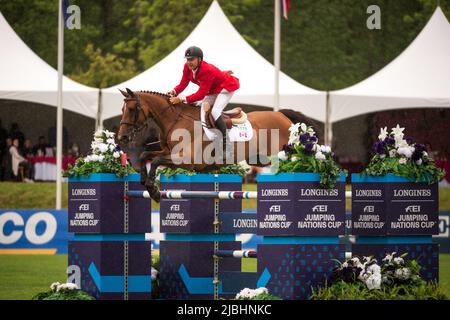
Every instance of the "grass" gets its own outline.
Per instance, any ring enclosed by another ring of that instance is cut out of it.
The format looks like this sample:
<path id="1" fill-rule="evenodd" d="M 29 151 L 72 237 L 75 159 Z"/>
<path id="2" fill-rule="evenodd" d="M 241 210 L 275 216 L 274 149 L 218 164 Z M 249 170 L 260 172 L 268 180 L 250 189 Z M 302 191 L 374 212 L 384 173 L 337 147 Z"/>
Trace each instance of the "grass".
<path id="1" fill-rule="evenodd" d="M 0 185 L 0 208 L 5 209 L 50 209 L 55 208 L 56 194 L 56 184 L 51 182 L 33 183 L 2 182 L 1 182 Z M 67 209 L 68 203 L 68 198 L 67 194 L 68 190 L 68 185 L 64 182 L 62 192 L 62 207 Z"/>
<path id="2" fill-rule="evenodd" d="M 67 277 L 66 272 L 68 260 L 66 255 L 0 255 L 0 299 L 25 300 L 31 299 L 34 295 L 40 292 L 49 290 L 50 285 L 54 282 L 66 282 Z"/>
<path id="3" fill-rule="evenodd" d="M 0 300 L 12 299 L 17 300 L 26 300 L 30 299 L 37 293 L 48 290 L 51 283 L 58 281 L 65 282 L 66 276 L 65 272 L 67 267 L 67 255 L 0 255 Z M 450 295 L 450 254 L 440 254 L 440 284 L 447 294 Z M 242 271 L 247 272 L 256 272 L 257 268 L 257 259 L 245 258 L 242 261 Z"/>
<path id="4" fill-rule="evenodd" d="M 253 258 L 243 258 L 242 261 L 242 272 L 256 272 L 257 270 L 257 259 Z"/>

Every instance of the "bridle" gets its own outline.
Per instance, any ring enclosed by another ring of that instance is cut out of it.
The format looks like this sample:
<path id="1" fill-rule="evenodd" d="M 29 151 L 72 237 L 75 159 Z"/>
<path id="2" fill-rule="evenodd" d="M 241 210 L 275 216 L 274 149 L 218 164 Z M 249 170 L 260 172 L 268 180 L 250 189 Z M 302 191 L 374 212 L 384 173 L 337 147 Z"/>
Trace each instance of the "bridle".
<path id="1" fill-rule="evenodd" d="M 141 105 L 141 99 L 140 95 L 136 94 L 131 98 L 125 98 L 123 108 L 127 108 L 126 103 L 130 101 L 136 101 L 136 105 L 134 111 L 134 117 L 133 122 L 130 122 L 121 120 L 119 125 L 128 125 L 134 127 L 130 134 L 129 141 L 132 141 L 136 135 L 138 133 L 148 126 L 148 122 L 147 121 L 150 116 L 146 115 Z M 174 120 L 168 128 L 167 133 L 165 138 L 166 142 L 169 134 L 172 129 L 178 121 L 182 113 L 180 108 Z M 137 124 L 140 112 L 142 112 L 144 116 L 144 123 L 140 126 Z M 171 109 L 171 104 L 161 113 L 161 116 Z M 160 142 L 158 141 L 153 143 Z"/>
<path id="2" fill-rule="evenodd" d="M 141 103 L 140 96 L 135 94 L 134 98 L 125 98 L 123 107 L 126 108 L 128 107 L 126 106 L 127 102 L 132 101 L 136 101 L 136 105 L 134 111 L 133 109 L 134 115 L 134 117 L 133 122 L 124 121 L 122 120 L 120 121 L 120 125 L 128 125 L 133 127 L 133 130 L 131 131 L 130 138 L 130 142 L 135 136 L 135 135 L 141 131 L 148 126 L 147 119 L 148 121 L 148 117 L 143 110 Z M 145 118 L 143 123 L 140 127 L 137 122 L 138 122 L 139 114 L 142 112 Z M 127 108 L 129 110 L 133 110 L 131 109 Z"/>

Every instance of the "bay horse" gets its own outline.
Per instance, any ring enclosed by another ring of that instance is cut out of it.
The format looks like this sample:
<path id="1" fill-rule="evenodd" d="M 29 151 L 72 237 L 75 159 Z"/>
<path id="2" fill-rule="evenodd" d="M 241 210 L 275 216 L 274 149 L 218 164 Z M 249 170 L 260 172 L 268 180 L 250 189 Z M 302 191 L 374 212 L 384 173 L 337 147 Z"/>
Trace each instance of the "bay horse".
<path id="1" fill-rule="evenodd" d="M 137 133 L 144 128 L 148 119 L 152 118 L 160 130 L 161 151 L 143 152 L 140 156 L 140 165 L 141 183 L 146 186 L 152 199 L 159 202 L 160 196 L 159 191 L 154 184 L 157 166 L 162 165 L 174 168 L 180 167 L 189 170 L 200 172 L 215 170 L 226 164 L 206 161 L 202 155 L 200 163 L 195 161 L 194 156 L 196 152 L 195 148 L 201 147 L 203 151 L 212 141 L 202 141 L 200 145 L 195 145 L 194 121 L 200 121 L 200 108 L 194 105 L 186 104 L 172 105 L 169 100 L 170 96 L 162 93 L 144 91 L 134 92 L 127 87 L 126 91 L 119 90 L 124 97 L 121 120 L 118 135 L 119 143 L 124 144 L 130 142 Z M 253 165 L 267 165 L 267 158 L 263 157 L 274 153 L 267 149 L 271 148 L 272 138 L 278 139 L 276 153 L 280 151 L 284 145 L 288 143 L 289 133 L 289 128 L 292 124 L 291 120 L 281 112 L 267 111 L 256 111 L 247 113 L 247 117 L 253 128 L 253 138 L 247 142 L 233 142 L 235 151 L 241 143 L 245 149 L 238 158 L 239 154 L 235 153 L 232 164 L 244 160 Z M 190 148 L 184 149 L 181 155 L 173 152 L 180 140 L 172 140 L 171 135 L 178 129 L 186 129 L 190 134 L 190 141 L 183 141 L 190 143 Z M 251 152 L 249 145 L 255 139 L 259 140 L 260 129 L 266 129 L 267 135 L 267 144 L 258 147 L 257 152 Z M 174 163 L 173 159 L 181 159 L 191 159 L 186 163 Z M 146 162 L 152 158 L 150 173 L 147 173 Z M 278 136 L 273 138 L 271 129 L 278 129 Z M 204 135 L 202 130 L 199 135 Z"/>

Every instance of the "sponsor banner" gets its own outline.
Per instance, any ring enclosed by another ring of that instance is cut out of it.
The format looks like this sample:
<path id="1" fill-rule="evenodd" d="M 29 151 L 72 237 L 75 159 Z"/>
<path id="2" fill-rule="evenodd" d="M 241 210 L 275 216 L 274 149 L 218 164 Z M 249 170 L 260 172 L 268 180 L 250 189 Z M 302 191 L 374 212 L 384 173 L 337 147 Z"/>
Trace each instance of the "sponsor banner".
<path id="1" fill-rule="evenodd" d="M 373 178 L 368 176 L 352 174 L 352 195 L 353 235 L 373 235 L 436 235 L 439 233 L 438 220 L 438 184 L 416 183 L 410 182 L 404 178 L 390 175 Z"/>
<path id="2" fill-rule="evenodd" d="M 67 253 L 67 248 L 68 240 L 73 240 L 73 234 L 68 232 L 67 223 L 67 210 L 0 210 L 0 253 L 11 253 L 26 254 L 31 253 L 62 254 Z M 439 216 L 439 235 L 433 235 L 433 242 L 440 244 L 440 253 L 450 253 L 450 212 L 441 212 Z M 147 233 L 146 237 L 151 240 L 153 249 L 158 250 L 160 241 L 165 239 L 165 234 L 160 232 L 160 217 L 158 211 L 153 211 L 151 217 L 152 233 Z M 236 235 L 236 241 L 242 241 L 242 249 L 256 249 L 258 244 L 262 243 L 262 236 L 248 233 L 240 233 Z M 351 235 L 351 213 L 347 212 L 347 227 L 346 234 Z"/>
<path id="3" fill-rule="evenodd" d="M 23 254 L 37 253 L 48 254 L 66 254 L 68 241 L 73 238 L 73 234 L 68 232 L 67 214 L 67 210 L 0 210 L 0 253 Z"/>
<path id="4" fill-rule="evenodd" d="M 140 175 L 134 174 L 125 179 L 118 179 L 114 174 L 112 178 L 110 174 L 96 174 L 90 179 L 84 180 L 70 178 L 68 188 L 69 231 L 76 233 L 142 233 L 149 232 L 150 228 L 150 200 L 136 198 L 128 202 L 124 201 L 124 196 L 127 188 L 130 190 L 146 190 L 137 180 Z M 96 177 L 100 181 L 95 181 Z"/>
<path id="5" fill-rule="evenodd" d="M 439 216 L 439 234 L 433 236 L 433 242 L 435 242 L 439 244 L 439 252 L 442 253 L 450 253 L 450 212 L 441 212 Z"/>
<path id="6" fill-rule="evenodd" d="M 344 182 L 337 182 L 333 189 L 327 190 L 320 188 L 319 182 L 307 181 L 287 181 L 283 182 L 258 182 L 258 234 L 275 236 L 282 235 L 321 236 L 332 236 L 343 235 L 345 232 L 345 186 Z"/>

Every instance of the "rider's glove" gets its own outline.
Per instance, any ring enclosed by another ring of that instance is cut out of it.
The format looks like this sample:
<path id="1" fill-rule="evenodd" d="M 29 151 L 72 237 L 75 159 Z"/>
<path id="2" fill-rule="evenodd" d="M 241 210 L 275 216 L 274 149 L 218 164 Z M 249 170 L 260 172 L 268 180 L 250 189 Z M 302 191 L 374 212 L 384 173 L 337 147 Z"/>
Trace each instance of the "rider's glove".
<path id="1" fill-rule="evenodd" d="M 186 103 L 186 98 L 182 96 L 175 96 L 177 97 L 172 97 L 170 98 L 170 102 L 175 105 L 178 104 L 182 103 L 182 102 Z"/>

